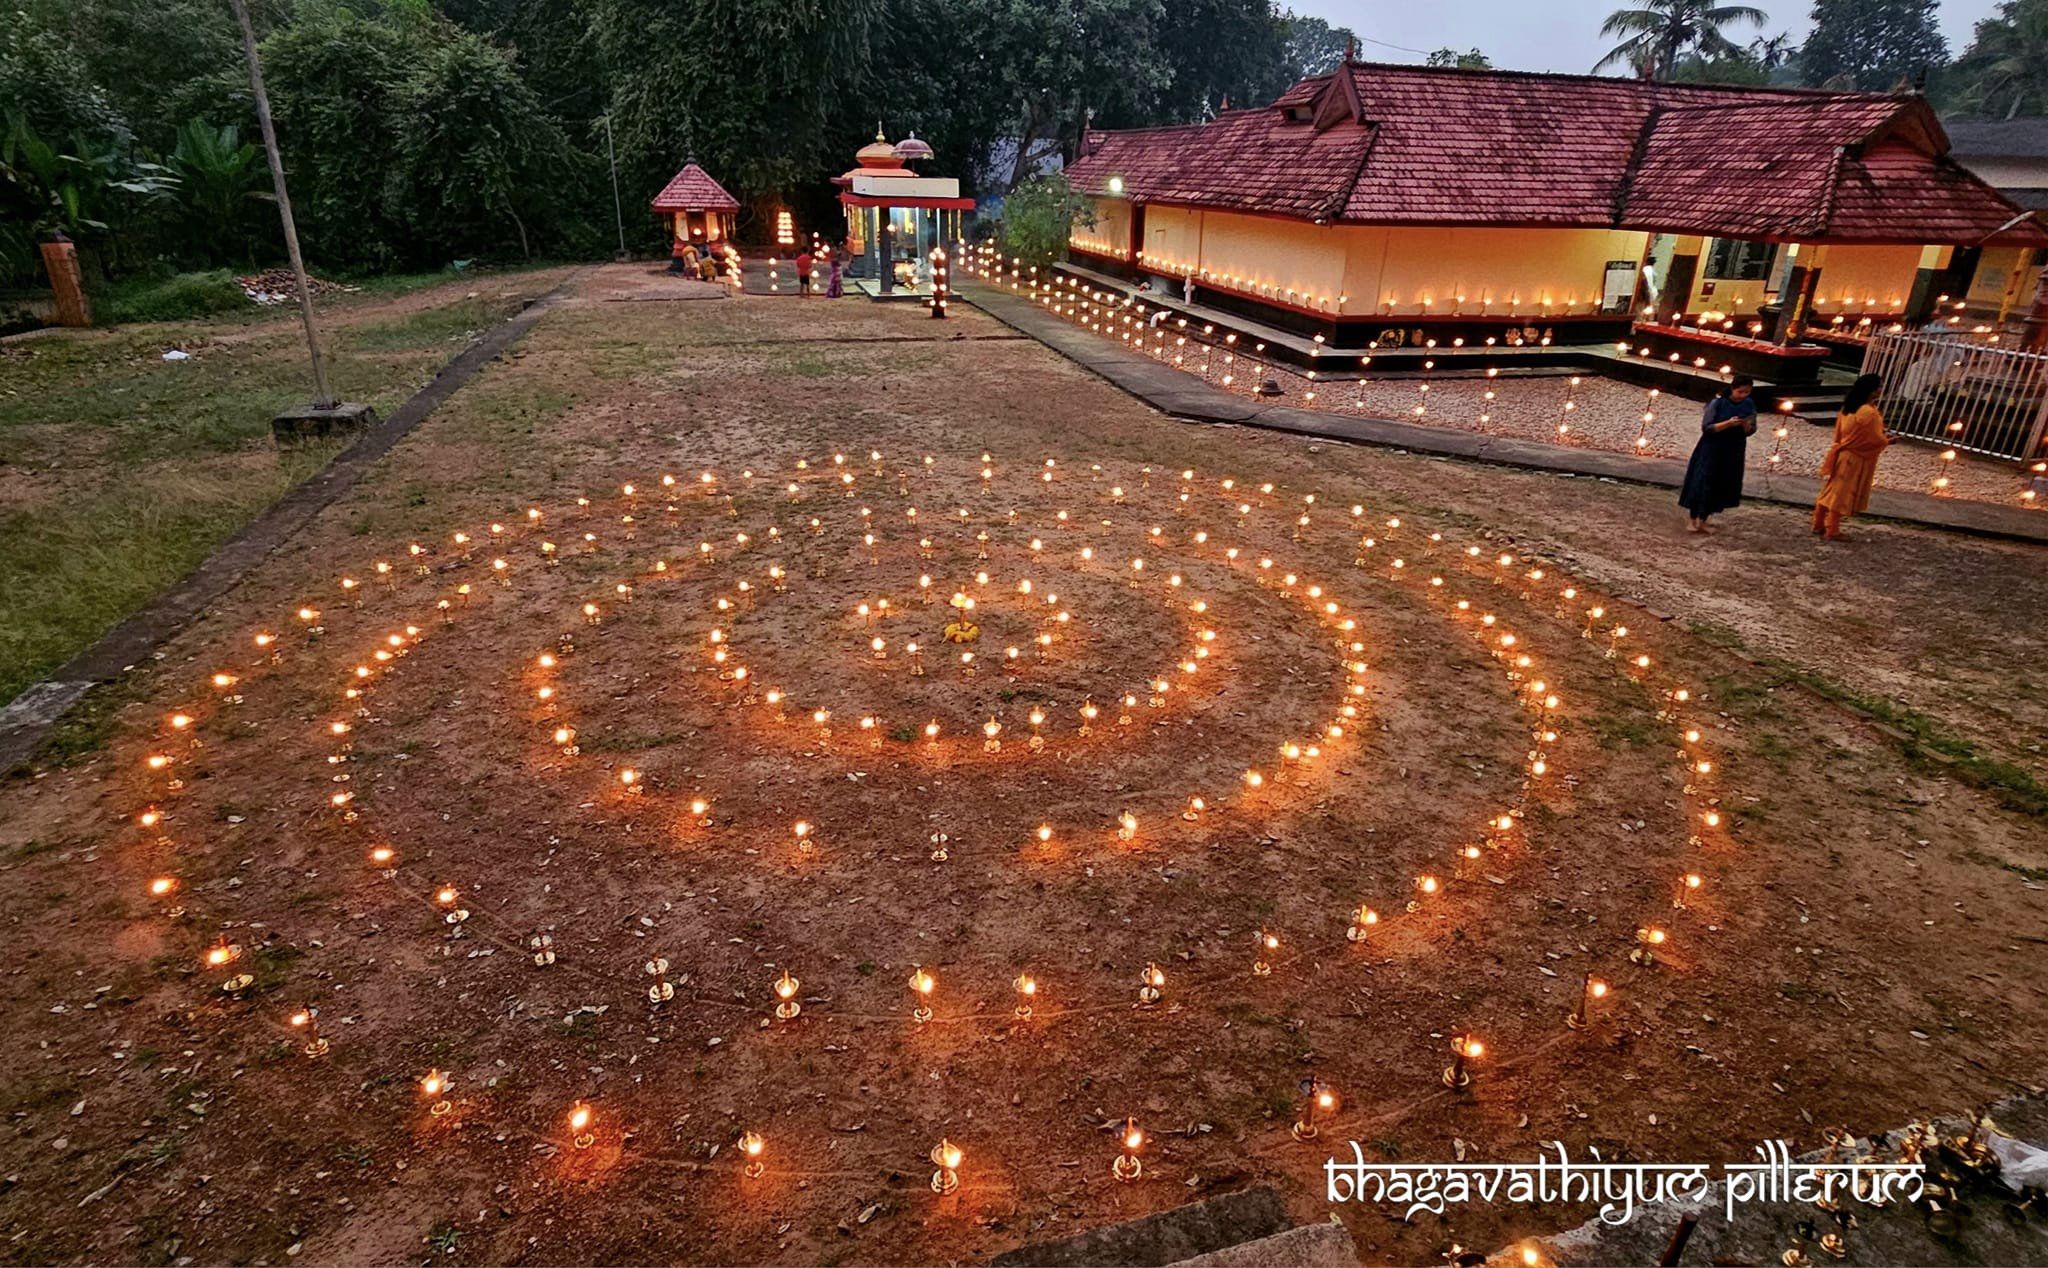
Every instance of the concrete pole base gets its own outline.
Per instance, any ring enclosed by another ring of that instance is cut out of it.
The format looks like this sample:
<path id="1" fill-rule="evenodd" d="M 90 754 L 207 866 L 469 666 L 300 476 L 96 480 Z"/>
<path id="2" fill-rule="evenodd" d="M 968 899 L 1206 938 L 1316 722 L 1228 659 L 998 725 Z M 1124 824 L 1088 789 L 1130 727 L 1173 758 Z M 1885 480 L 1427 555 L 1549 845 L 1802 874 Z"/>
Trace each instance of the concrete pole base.
<path id="1" fill-rule="evenodd" d="M 356 433 L 372 426 L 378 421 L 374 409 L 365 402 L 339 402 L 325 409 L 313 404 L 290 407 L 272 419 L 273 437 L 280 444 L 289 444 L 304 440 Z"/>

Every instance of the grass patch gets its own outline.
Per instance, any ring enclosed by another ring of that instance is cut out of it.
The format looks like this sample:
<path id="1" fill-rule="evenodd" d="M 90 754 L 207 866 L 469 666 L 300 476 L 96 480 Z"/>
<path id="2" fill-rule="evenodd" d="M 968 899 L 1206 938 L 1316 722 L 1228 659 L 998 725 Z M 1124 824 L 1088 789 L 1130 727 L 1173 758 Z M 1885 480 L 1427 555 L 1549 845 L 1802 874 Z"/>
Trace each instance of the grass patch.
<path id="1" fill-rule="evenodd" d="M 385 352 L 417 349 L 459 342 L 466 343 L 477 334 L 523 306 L 519 301 L 499 296 L 480 296 L 424 309 L 383 322 L 365 323 L 345 331 L 337 341 L 358 352 Z"/>
<path id="2" fill-rule="evenodd" d="M 1961 857 L 1970 862 L 1996 867 L 2011 872 L 2025 880 L 2036 883 L 2048 882 L 2048 868 L 2030 866 L 2001 858 L 1981 850 L 1971 848 L 1962 852 Z"/>
<path id="3" fill-rule="evenodd" d="M 189 572 L 218 545 L 305 476 L 325 465 L 337 445 L 307 445 L 230 468 L 189 464 L 158 464 L 144 478 L 45 504 L 0 512 L 0 535 L 36 547 L 0 553 L 0 591 L 7 599 L 0 611 L 0 700 L 8 700 Z M 66 756 L 96 747 L 104 736 L 101 725 L 61 728 Z"/>
<path id="4" fill-rule="evenodd" d="M 1720 644 L 1752 658 L 1768 675 L 1766 682 L 1725 676 L 1708 679 L 1713 696 L 1729 713 L 1752 717 L 1761 713 L 1774 687 L 1792 682 L 1823 698 L 1882 723 L 1908 762 L 1944 773 L 1992 795 L 2003 808 L 2032 817 L 2048 819 L 2048 787 L 2017 765 L 1983 754 L 1936 719 L 1890 698 L 1867 695 L 1817 673 L 1768 656 L 1758 656 L 1730 632 Z"/>
<path id="5" fill-rule="evenodd" d="M 0 700 L 4 704 L 191 571 L 228 537 L 333 458 L 339 443 L 308 443 L 279 452 L 270 441 L 270 419 L 281 408 L 306 398 L 310 386 L 296 323 L 248 302 L 226 272 L 123 284 L 142 302 L 115 314 L 166 315 L 181 311 L 175 292 L 215 295 L 230 286 L 247 320 L 182 321 L 125 329 L 62 333 L 0 347 L 0 446 L 9 480 L 0 490 L 0 528 L 20 547 L 0 557 Z M 353 329 L 330 327 L 324 339 L 335 392 L 387 414 L 453 354 L 452 343 L 518 309 L 517 296 L 478 297 L 450 288 L 443 302 Z M 44 760 L 61 762 L 100 747 L 109 721 L 90 706 L 80 720 L 63 724 L 43 750 Z M 386 296 L 446 281 L 448 274 L 422 274 L 367 283 L 365 295 Z M 559 402 L 542 401 L 518 418 L 530 430 Z M 167 349 L 187 351 L 188 360 L 163 361 Z"/>
<path id="6" fill-rule="evenodd" d="M 1911 761 L 1944 771 L 1994 796 L 2004 808 L 2034 817 L 2048 818 L 2048 788 L 2021 767 L 1981 754 L 1974 746 L 1946 729 L 1939 721 L 1890 699 L 1863 695 L 1815 673 L 1787 666 L 1777 666 L 1791 680 L 1828 699 L 1868 715 L 1888 727 L 1903 754 Z"/>
<path id="7" fill-rule="evenodd" d="M 1641 747 L 1651 744 L 1659 737 L 1650 721 L 1642 718 L 1626 718 L 1601 713 L 1590 720 L 1590 725 L 1602 749 L 1612 751 L 1624 747 Z"/>
<path id="8" fill-rule="evenodd" d="M 263 310 L 252 302 L 228 269 L 183 273 L 161 278 L 127 279 L 96 290 L 90 296 L 93 319 L 97 325 L 108 326 L 133 323 L 186 321 L 226 314 L 258 315 Z"/>

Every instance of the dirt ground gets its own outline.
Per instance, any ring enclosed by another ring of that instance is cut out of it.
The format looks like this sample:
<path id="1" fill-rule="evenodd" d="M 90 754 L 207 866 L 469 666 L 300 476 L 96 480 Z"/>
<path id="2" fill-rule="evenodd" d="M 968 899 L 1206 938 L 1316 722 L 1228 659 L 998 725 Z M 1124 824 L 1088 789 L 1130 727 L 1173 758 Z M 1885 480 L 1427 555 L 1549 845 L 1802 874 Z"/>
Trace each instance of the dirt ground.
<path id="1" fill-rule="evenodd" d="M 0 915 L 14 949 L 0 1032 L 8 1113 L 0 1213 L 7 1261 L 924 1262 L 975 1259 L 1255 1180 L 1280 1187 L 1301 1220 L 1325 1219 L 1324 1158 L 1523 1160 L 1553 1138 L 1612 1157 L 1740 1161 L 1766 1136 L 1811 1146 L 1832 1123 L 1870 1131 L 2044 1081 L 2043 572 L 2039 550 L 1873 523 L 1824 546 L 1792 511 L 1748 507 L 1707 540 L 1687 536 L 1669 493 L 1168 421 L 962 305 L 942 324 L 915 307 L 757 297 L 675 304 L 606 302 L 633 283 L 602 269 L 307 532 L 138 674 L 110 744 L 0 787 Z M 1408 1262 L 1580 1221 L 1562 1206 L 1421 1217 L 1338 1209 L 1369 1262 Z M 1311 1078 L 1338 1098 L 1313 1143 L 1290 1135 Z M 1126 1115 L 1145 1130 L 1140 1181 L 1110 1180 Z M 933 1193 L 929 1152 L 944 1138 L 964 1149 L 957 1192 Z M 1456 1035 L 1485 1043 L 1462 1093 L 1440 1081 Z M 1565 1027 L 1588 972 L 1614 985 L 1584 1031 Z M 742 1133 L 760 1134 L 762 1175 L 743 1174 Z M 785 970 L 800 1015 L 774 1016 Z"/>

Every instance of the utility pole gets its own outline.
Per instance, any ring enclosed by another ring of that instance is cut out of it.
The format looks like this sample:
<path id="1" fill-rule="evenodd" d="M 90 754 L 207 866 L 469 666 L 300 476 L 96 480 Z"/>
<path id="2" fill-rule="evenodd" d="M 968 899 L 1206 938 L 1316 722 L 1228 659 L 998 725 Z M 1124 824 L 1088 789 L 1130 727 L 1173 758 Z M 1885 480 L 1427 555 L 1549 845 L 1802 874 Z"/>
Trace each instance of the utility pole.
<path id="1" fill-rule="evenodd" d="M 624 262 L 628 256 L 623 230 L 623 218 L 619 187 L 611 116 L 608 111 L 604 117 L 607 139 L 607 147 L 614 198 L 619 247 L 616 259 Z"/>
<path id="2" fill-rule="evenodd" d="M 329 389 L 318 345 L 308 277 L 302 259 L 292 211 L 287 191 L 285 172 L 276 139 L 272 116 L 260 66 L 255 36 L 245 0 L 230 0 L 239 25 L 250 78 L 254 103 L 271 173 L 290 264 L 293 270 L 315 386 L 316 409 L 333 410 L 335 401 Z"/>
<path id="3" fill-rule="evenodd" d="M 304 266 L 286 184 L 285 173 L 261 68 L 255 35 L 245 0 L 230 0 L 240 29 L 260 129 L 271 173 L 289 260 L 293 272 L 316 395 L 312 405 L 289 408 L 272 419 L 273 435 L 281 442 L 368 427 L 376 421 L 375 411 L 366 403 L 337 401 L 330 389 L 319 348 L 308 275 Z"/>

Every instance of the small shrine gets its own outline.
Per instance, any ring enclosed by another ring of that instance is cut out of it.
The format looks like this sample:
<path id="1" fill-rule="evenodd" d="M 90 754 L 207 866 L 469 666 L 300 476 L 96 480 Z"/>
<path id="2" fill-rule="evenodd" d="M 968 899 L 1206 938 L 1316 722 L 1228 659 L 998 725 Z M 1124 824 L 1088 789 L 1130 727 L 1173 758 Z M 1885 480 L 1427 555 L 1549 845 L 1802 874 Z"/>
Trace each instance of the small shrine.
<path id="1" fill-rule="evenodd" d="M 931 146 L 911 135 L 899 143 L 890 144 L 878 124 L 876 139 L 856 152 L 857 167 L 833 179 L 847 218 L 847 251 L 854 264 L 854 285 L 873 298 L 927 299 L 933 291 L 933 253 L 962 238 L 962 214 L 974 207 L 973 199 L 960 196 L 958 179 L 921 176 L 910 165 L 933 157 Z"/>
<path id="2" fill-rule="evenodd" d="M 733 235 L 735 218 L 740 206 L 737 200 L 692 159 L 683 166 L 651 202 L 652 210 L 669 221 L 672 237 L 677 241 L 701 246 L 714 242 L 729 241 Z"/>

